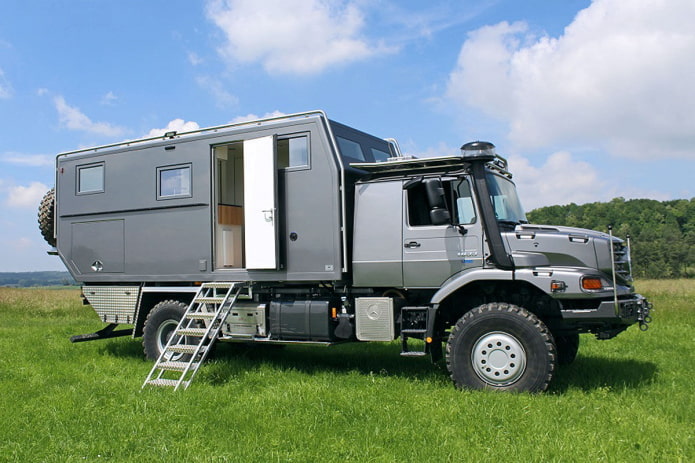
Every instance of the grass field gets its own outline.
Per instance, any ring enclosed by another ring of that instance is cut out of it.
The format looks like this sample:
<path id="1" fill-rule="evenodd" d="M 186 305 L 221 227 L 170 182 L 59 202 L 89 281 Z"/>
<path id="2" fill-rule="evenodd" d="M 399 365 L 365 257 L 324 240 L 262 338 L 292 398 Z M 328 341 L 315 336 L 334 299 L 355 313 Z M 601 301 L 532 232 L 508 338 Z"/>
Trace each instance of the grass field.
<path id="1" fill-rule="evenodd" d="M 294 347 L 274 349 L 221 344 L 214 359 L 203 366 L 189 390 L 139 389 L 152 364 L 143 359 L 140 341 L 129 337 L 71 345 L 69 336 L 93 331 L 102 327 L 92 309 L 81 305 L 77 290 L 0 289 L 0 460 L 29 462 L 126 461 L 271 461 L 320 462 L 335 461 L 404 462 L 483 461 L 630 461 L 695 461 L 695 398 L 693 392 L 695 356 L 695 280 L 638 281 L 638 290 L 650 298 L 657 309 L 650 330 L 644 334 L 634 327 L 610 341 L 600 341 L 583 334 L 578 358 L 572 365 L 560 369 L 548 393 L 536 395 L 454 390 L 441 364 L 431 365 L 427 359 L 400 358 L 398 343 L 351 344 L 327 348 Z"/>

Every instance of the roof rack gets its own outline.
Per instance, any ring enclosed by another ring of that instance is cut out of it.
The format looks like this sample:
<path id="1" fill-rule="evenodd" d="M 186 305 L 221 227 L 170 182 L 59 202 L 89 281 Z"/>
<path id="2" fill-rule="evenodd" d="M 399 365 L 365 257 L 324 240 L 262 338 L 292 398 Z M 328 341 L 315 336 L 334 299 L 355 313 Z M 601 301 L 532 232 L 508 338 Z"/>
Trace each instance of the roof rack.
<path id="1" fill-rule="evenodd" d="M 392 158 L 386 161 L 369 163 L 350 163 L 351 167 L 365 171 L 374 176 L 385 176 L 402 174 L 427 173 L 432 173 L 445 171 L 452 172 L 458 171 L 466 169 L 470 166 L 470 160 L 463 156 L 459 155 L 448 155 L 444 156 L 427 158 L 416 158 L 410 159 L 402 157 L 398 158 Z M 507 171 L 507 160 L 496 154 L 494 159 L 485 164 L 491 169 L 511 178 L 512 174 Z"/>
<path id="2" fill-rule="evenodd" d="M 312 110 L 312 111 L 265 118 L 204 128 L 186 132 L 179 133 L 175 131 L 167 132 L 160 136 L 132 140 L 111 144 L 77 150 L 60 153 L 57 157 L 86 153 L 95 153 L 100 151 L 122 147 L 128 147 L 136 144 L 174 139 L 180 137 L 225 131 L 246 126 L 258 126 L 269 123 L 314 117 L 321 117 L 328 121 L 326 113 L 321 110 Z"/>

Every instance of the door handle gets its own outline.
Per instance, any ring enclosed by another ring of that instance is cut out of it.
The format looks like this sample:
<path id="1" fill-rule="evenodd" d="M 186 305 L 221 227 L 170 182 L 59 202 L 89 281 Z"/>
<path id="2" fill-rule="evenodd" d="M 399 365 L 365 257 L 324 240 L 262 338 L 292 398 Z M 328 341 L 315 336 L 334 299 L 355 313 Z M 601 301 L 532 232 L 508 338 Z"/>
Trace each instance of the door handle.
<path id="1" fill-rule="evenodd" d="M 406 243 L 404 245 L 405 248 L 417 248 L 421 246 L 421 244 L 417 242 L 413 241 Z"/>
<path id="2" fill-rule="evenodd" d="M 272 222 L 273 220 L 273 209 L 266 209 L 268 210 L 264 210 L 260 211 L 264 214 L 264 218 L 266 222 Z"/>

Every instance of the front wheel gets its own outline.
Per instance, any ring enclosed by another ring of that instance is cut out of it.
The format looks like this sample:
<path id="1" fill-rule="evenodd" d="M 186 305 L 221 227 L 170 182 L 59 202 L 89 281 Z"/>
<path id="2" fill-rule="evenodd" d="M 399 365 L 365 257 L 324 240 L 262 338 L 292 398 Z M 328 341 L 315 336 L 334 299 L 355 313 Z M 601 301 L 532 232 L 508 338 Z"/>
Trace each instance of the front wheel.
<path id="1" fill-rule="evenodd" d="M 519 392 L 541 392 L 546 390 L 553 376 L 557 361 L 554 343 L 549 331 L 543 322 L 524 308 L 504 303 L 488 303 L 480 306 L 464 314 L 452 328 L 446 347 L 446 356 L 447 368 L 456 386 L 460 388 L 501 390 Z"/>

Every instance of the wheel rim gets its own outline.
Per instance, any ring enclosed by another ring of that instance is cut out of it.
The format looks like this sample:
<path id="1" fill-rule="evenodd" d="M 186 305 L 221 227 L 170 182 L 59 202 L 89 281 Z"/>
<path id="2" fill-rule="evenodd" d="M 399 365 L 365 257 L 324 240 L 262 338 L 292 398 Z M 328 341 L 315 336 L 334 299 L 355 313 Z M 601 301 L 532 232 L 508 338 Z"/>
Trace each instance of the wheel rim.
<path id="1" fill-rule="evenodd" d="M 487 383 L 496 386 L 505 386 L 513 383 L 522 376 L 526 368 L 526 353 L 521 343 L 512 335 L 502 332 L 493 332 L 479 338 L 474 345 L 472 353 L 473 368 L 478 376 Z"/>
<path id="2" fill-rule="evenodd" d="M 179 323 L 175 320 L 167 320 L 159 325 L 156 333 L 157 347 L 159 353 L 163 352 L 169 341 L 173 335 Z M 166 360 L 175 360 L 181 357 L 182 354 L 178 353 L 171 353 L 166 356 Z"/>

